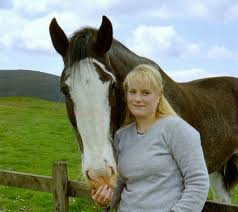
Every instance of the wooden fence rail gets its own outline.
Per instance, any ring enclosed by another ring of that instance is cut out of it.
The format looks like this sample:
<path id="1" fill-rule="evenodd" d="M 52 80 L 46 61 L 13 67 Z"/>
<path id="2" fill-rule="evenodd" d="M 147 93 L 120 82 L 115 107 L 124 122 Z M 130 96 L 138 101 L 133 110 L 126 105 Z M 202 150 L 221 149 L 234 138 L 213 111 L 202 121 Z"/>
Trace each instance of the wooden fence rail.
<path id="1" fill-rule="evenodd" d="M 48 192 L 53 194 L 53 207 L 55 212 L 68 212 L 69 197 L 91 198 L 89 190 L 84 182 L 74 181 L 68 180 L 67 165 L 65 162 L 54 162 L 52 170 L 52 177 L 48 176 L 35 175 L 26 173 L 15 172 L 11 171 L 0 171 L 0 185 L 10 186 L 38 191 L 44 192 Z M 203 212 L 238 212 L 238 206 L 234 205 L 222 204 L 217 202 L 211 201 L 207 201 L 204 207 Z"/>
<path id="2" fill-rule="evenodd" d="M 90 198 L 90 193 L 85 183 L 77 181 L 68 180 L 67 166 L 65 162 L 54 162 L 52 170 L 52 177 L 48 176 L 35 175 L 31 174 L 11 171 L 0 171 L 0 185 L 10 186 L 15 187 L 28 189 L 43 192 L 48 192 L 53 194 L 53 206 L 55 212 L 68 212 L 68 207 L 69 197 L 77 197 Z"/>

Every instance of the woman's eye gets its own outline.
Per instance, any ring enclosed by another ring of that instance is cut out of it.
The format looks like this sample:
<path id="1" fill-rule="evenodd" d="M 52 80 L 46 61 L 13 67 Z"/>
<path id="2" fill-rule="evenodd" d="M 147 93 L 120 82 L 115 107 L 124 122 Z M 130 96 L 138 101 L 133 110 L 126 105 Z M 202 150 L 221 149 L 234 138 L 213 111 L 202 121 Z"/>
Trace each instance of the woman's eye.
<path id="1" fill-rule="evenodd" d="M 130 90 L 129 92 L 130 94 L 134 94 L 137 93 L 133 90 Z"/>
<path id="2" fill-rule="evenodd" d="M 149 95 L 151 93 L 148 91 L 144 91 L 143 94 L 145 95 Z"/>

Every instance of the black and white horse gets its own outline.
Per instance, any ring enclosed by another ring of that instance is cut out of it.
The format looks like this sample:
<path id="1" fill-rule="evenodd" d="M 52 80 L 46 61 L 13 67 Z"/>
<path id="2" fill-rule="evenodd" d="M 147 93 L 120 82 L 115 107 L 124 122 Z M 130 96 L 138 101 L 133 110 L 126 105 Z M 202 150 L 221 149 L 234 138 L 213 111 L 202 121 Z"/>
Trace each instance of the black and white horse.
<path id="1" fill-rule="evenodd" d="M 92 187 L 97 187 L 102 184 L 114 185 L 116 175 L 116 164 L 113 156 L 112 143 L 113 134 L 120 126 L 124 117 L 124 113 L 125 103 L 122 88 L 122 83 L 127 73 L 137 65 L 143 63 L 147 63 L 156 66 L 161 73 L 165 86 L 165 96 L 178 114 L 200 132 L 204 154 L 210 175 L 211 186 L 215 199 L 221 201 L 230 202 L 230 196 L 229 191 L 237 183 L 238 175 L 237 163 L 238 141 L 238 79 L 231 77 L 219 77 L 197 80 L 186 83 L 178 83 L 174 81 L 154 62 L 146 58 L 138 56 L 113 38 L 112 25 L 109 19 L 104 16 L 99 30 L 91 28 L 84 28 L 76 32 L 68 39 L 64 32 L 57 23 L 55 18 L 51 20 L 50 29 L 50 33 L 53 44 L 56 50 L 62 57 L 64 61 L 64 69 L 61 78 L 61 89 L 65 96 L 68 115 L 75 131 L 82 154 L 82 161 L 83 173 L 89 186 Z"/>

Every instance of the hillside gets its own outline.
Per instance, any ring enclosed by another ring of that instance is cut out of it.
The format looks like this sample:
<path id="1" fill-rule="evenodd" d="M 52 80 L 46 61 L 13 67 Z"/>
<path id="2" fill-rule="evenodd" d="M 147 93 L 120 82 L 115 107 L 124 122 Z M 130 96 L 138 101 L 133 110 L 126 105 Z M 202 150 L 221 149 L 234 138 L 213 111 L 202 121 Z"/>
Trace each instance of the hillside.
<path id="1" fill-rule="evenodd" d="M 60 91 L 60 77 L 58 76 L 41 72 L 26 70 L 0 70 L 0 97 L 17 96 L 24 96 L 35 97 L 47 100 L 53 101 L 60 102 L 64 101 L 64 98 Z"/>

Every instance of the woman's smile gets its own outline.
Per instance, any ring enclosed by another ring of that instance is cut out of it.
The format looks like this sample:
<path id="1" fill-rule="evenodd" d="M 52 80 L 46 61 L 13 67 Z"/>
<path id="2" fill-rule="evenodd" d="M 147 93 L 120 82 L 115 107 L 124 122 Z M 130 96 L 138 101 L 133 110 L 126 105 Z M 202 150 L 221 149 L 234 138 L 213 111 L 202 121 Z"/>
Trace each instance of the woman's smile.
<path id="1" fill-rule="evenodd" d="M 131 106 L 138 107 L 145 107 L 145 105 L 133 105 Z"/>

